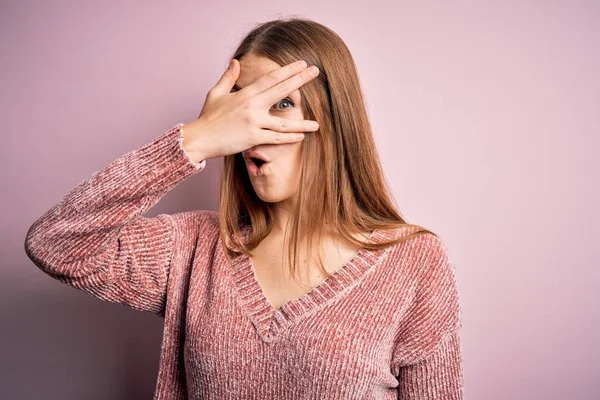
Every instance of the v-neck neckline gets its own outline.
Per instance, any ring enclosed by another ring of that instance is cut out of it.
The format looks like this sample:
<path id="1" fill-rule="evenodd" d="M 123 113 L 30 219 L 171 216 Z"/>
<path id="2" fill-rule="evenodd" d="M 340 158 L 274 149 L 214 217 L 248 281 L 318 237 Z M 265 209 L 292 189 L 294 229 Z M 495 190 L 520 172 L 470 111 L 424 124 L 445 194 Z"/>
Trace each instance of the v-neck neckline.
<path id="1" fill-rule="evenodd" d="M 266 342 L 273 342 L 285 330 L 302 317 L 315 311 L 322 306 L 358 284 L 370 269 L 379 263 L 389 248 L 374 250 L 361 248 L 342 266 L 337 269 L 333 274 L 299 297 L 287 301 L 278 308 L 274 308 L 267 298 L 263 289 L 259 282 L 254 266 L 250 257 L 242 253 L 233 259 L 234 274 L 233 279 L 246 315 L 252 323 L 261 339 Z M 369 235 L 368 242 L 372 242 L 377 238 L 385 236 L 385 231 L 375 230 Z"/>

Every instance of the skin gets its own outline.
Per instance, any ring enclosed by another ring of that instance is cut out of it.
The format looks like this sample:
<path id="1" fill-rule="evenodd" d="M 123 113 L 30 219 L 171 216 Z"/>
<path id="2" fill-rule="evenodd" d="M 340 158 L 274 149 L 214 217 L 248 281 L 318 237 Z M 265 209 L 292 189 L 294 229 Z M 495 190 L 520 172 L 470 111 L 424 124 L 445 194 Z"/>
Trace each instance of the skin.
<path id="1" fill-rule="evenodd" d="M 293 143 L 281 144 L 263 144 L 247 150 L 255 150 L 268 157 L 271 161 L 266 174 L 259 176 L 249 175 L 256 194 L 262 200 L 273 204 L 273 210 L 276 222 L 273 233 L 278 234 L 285 232 L 285 227 L 290 215 L 292 202 L 300 179 L 302 164 L 302 141 Z M 280 68 L 279 64 L 269 59 L 251 54 L 246 54 L 240 60 L 240 74 L 235 86 L 240 89 L 253 82 L 264 74 Z M 299 90 L 294 90 L 290 95 L 274 104 L 269 111 L 270 115 L 276 116 L 288 119 L 303 120 L 304 116 L 301 108 L 302 100 Z"/>
<path id="2" fill-rule="evenodd" d="M 264 175 L 258 176 L 249 175 L 253 188 L 261 200 L 272 204 L 275 225 L 269 233 L 253 251 L 252 261 L 259 283 L 268 299 L 275 309 L 291 299 L 299 297 L 322 282 L 324 278 L 317 267 L 316 258 L 318 252 L 314 248 L 311 261 L 303 258 L 306 248 L 306 242 L 300 239 L 298 244 L 301 257 L 299 268 L 301 284 L 292 280 L 286 258 L 290 246 L 289 237 L 285 237 L 285 229 L 291 215 L 291 209 L 301 175 L 303 159 L 302 155 L 303 145 L 301 140 L 291 142 L 279 141 L 274 144 L 265 143 L 243 150 L 241 154 L 254 150 L 266 157 L 270 162 Z M 205 103 L 199 118 L 185 125 L 183 147 L 192 161 L 197 163 L 210 157 L 210 152 L 204 152 L 197 149 L 208 149 L 210 145 L 202 142 L 224 133 L 218 129 L 225 129 L 228 122 L 241 123 L 231 116 L 224 116 L 226 109 L 215 111 L 220 118 L 225 118 L 225 123 L 218 119 L 217 129 L 212 131 L 202 118 L 207 103 Z M 227 80 L 221 87 L 227 86 L 226 92 L 242 90 L 268 74 L 283 67 L 272 60 L 252 54 L 246 54 L 238 60 L 239 68 L 235 73 L 235 86 Z M 339 233 L 329 229 L 324 235 L 322 245 L 325 268 L 330 275 L 344 265 L 354 256 L 358 248 L 340 239 Z M 271 101 L 276 104 L 265 104 L 272 119 L 281 119 L 298 123 L 304 120 L 300 91 L 296 89 L 282 99 L 282 95 L 273 96 Z M 366 239 L 369 233 L 355 234 L 357 239 Z M 312 129 L 302 122 L 297 129 Z M 315 127 L 309 134 L 319 134 Z M 226 102 L 228 106 L 236 106 L 235 102 Z M 219 151 L 214 151 L 212 157 L 218 156 Z M 227 78 L 225 73 L 221 79 Z"/>
<path id="3" fill-rule="evenodd" d="M 284 239 L 285 227 L 291 213 L 291 206 L 299 183 L 302 164 L 302 141 L 293 143 L 281 144 L 264 144 L 247 149 L 257 151 L 270 159 L 271 163 L 266 174 L 259 176 L 249 175 L 253 186 L 259 198 L 272 204 L 275 221 L 275 227 L 254 251 L 253 264 L 262 287 L 273 307 L 277 308 L 282 304 L 307 292 L 310 288 L 319 284 L 324 278 L 318 271 L 314 263 L 301 258 L 300 270 L 303 276 L 302 280 L 309 288 L 298 285 L 292 281 L 286 265 L 282 265 L 282 257 L 289 245 Z M 246 54 L 240 60 L 240 73 L 234 90 L 242 88 L 250 84 L 264 74 L 282 67 L 272 60 L 252 54 Z M 331 232 L 323 238 L 324 259 L 327 271 L 333 273 L 350 259 L 358 251 L 358 247 L 339 241 L 335 233 Z M 275 103 L 269 111 L 271 115 L 290 119 L 304 120 L 304 116 L 301 108 L 302 100 L 299 90 L 295 90 L 288 97 L 292 104 L 286 98 Z M 370 233 L 355 234 L 355 238 L 366 239 Z M 299 248 L 304 249 L 302 243 Z"/>

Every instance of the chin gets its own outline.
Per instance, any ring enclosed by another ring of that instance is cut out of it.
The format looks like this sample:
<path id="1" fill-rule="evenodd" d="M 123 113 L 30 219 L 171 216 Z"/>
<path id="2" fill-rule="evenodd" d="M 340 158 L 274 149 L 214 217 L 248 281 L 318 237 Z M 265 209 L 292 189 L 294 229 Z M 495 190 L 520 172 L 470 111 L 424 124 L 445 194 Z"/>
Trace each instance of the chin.
<path id="1" fill-rule="evenodd" d="M 283 194 L 281 194 L 264 192 L 259 190 L 254 189 L 257 195 L 263 202 L 272 203 L 277 203 L 286 200 L 292 196 L 281 195 Z"/>
<path id="2" fill-rule="evenodd" d="M 261 194 L 257 192 L 257 196 L 264 202 L 269 203 L 277 203 L 284 200 L 286 199 L 276 196 L 270 196 L 262 194 Z"/>

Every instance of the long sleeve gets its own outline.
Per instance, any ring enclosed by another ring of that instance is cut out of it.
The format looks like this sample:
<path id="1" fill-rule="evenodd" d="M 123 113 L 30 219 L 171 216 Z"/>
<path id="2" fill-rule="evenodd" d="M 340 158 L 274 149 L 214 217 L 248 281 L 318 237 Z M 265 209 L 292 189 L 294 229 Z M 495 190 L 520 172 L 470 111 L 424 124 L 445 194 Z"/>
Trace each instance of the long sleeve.
<path id="1" fill-rule="evenodd" d="M 184 123 L 180 123 L 142 147 L 124 154 L 105 167 L 81 182 L 59 202 L 34 222 L 29 229 L 25 241 L 25 251 L 34 264 L 50 276 L 64 283 L 93 295 L 103 300 L 126 305 L 138 310 L 164 315 L 166 290 L 170 269 L 183 266 L 172 265 L 173 252 L 180 251 L 173 245 L 180 242 L 178 235 L 182 235 L 193 222 L 190 213 L 164 214 L 151 218 L 140 215 L 155 204 L 170 190 L 183 180 L 206 167 L 206 160 L 195 164 L 182 149 Z"/>
<path id="2" fill-rule="evenodd" d="M 454 268 L 448 257 L 444 244 L 438 237 L 428 235 L 422 239 L 424 245 L 420 255 L 422 259 L 413 302 L 403 317 L 401 328 L 397 335 L 392 360 L 393 369 L 399 382 L 398 391 L 398 400 L 462 400 L 464 396 L 464 385 L 462 347 L 460 332 L 462 325 L 462 318 Z"/>

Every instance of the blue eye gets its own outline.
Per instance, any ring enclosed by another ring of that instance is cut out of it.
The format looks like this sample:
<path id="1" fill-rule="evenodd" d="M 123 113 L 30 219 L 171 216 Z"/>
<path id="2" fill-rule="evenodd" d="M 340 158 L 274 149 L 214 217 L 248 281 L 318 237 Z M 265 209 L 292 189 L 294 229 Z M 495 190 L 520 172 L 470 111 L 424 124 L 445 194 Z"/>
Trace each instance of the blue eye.
<path id="1" fill-rule="evenodd" d="M 284 98 L 274 105 L 274 107 L 278 104 L 283 103 L 281 102 L 286 102 L 290 104 L 291 105 L 290 107 L 278 108 L 277 107 L 275 108 L 279 111 L 282 111 L 295 106 L 294 102 L 290 99 L 288 98 Z"/>

